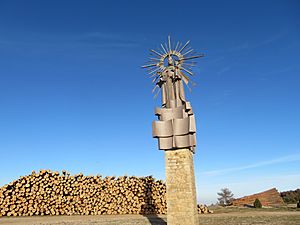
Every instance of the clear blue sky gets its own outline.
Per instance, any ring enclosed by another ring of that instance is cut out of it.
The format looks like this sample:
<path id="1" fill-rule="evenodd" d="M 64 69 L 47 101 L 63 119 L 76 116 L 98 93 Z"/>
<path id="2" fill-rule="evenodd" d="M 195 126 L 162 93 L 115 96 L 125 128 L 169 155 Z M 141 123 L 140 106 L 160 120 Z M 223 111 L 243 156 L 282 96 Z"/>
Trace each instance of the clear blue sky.
<path id="1" fill-rule="evenodd" d="M 174 40 L 191 41 L 192 46 L 199 52 L 205 53 L 206 57 L 198 60 L 194 80 L 198 84 L 188 96 L 196 115 L 198 144 L 195 162 L 198 196 L 199 201 L 206 203 L 216 202 L 216 192 L 226 186 L 238 197 L 274 187 L 282 191 L 300 187 L 300 29 L 300 1 L 19 1 L 0 1 L 0 163 L 0 186 L 38 169 L 65 170 L 75 173 L 114 175 L 132 175 L 143 176 L 152 174 L 159 179 L 164 179 L 164 153 L 157 150 L 156 140 L 151 138 L 151 122 L 155 119 L 154 108 L 161 102 L 153 99 L 151 81 L 140 67 L 146 60 L 149 48 L 156 48 L 171 35 Z"/>

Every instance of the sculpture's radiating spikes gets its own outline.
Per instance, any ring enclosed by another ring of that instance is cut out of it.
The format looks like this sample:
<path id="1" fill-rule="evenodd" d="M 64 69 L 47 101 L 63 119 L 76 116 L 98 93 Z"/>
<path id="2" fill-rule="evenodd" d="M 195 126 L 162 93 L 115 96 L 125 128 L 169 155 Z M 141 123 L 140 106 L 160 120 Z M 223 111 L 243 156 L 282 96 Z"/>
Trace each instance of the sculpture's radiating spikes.
<path id="1" fill-rule="evenodd" d="M 190 79 L 189 78 L 189 77 L 182 72 L 180 72 L 180 74 L 178 75 L 180 75 L 182 80 L 183 80 L 186 85 L 187 85 Z"/>
<path id="2" fill-rule="evenodd" d="M 187 65 L 188 66 L 193 66 L 191 67 L 196 66 L 196 63 L 192 63 L 192 64 L 184 62 L 183 65 L 183 66 Z"/>
<path id="3" fill-rule="evenodd" d="M 152 92 L 153 94 L 158 87 L 158 85 L 154 85 L 156 86 L 152 89 Z"/>
<path id="4" fill-rule="evenodd" d="M 204 57 L 204 54 L 200 54 L 200 55 L 188 57 L 186 58 L 181 59 L 183 60 L 188 60 L 197 58 Z"/>
<path id="5" fill-rule="evenodd" d="M 193 73 L 185 68 L 183 67 L 180 68 L 182 69 L 191 75 L 193 75 Z"/>
<path id="6" fill-rule="evenodd" d="M 184 61 L 183 64 L 192 64 L 196 65 L 198 63 L 195 61 Z"/>
<path id="7" fill-rule="evenodd" d="M 174 50 L 176 53 L 178 46 L 179 48 L 179 41 L 178 41 Z"/>
<path id="8" fill-rule="evenodd" d="M 184 56 L 192 52 L 194 49 L 190 49 L 190 50 L 184 53 L 183 56 Z"/>
<path id="9" fill-rule="evenodd" d="M 158 75 L 157 77 L 155 77 L 152 81 L 152 83 L 155 83 L 159 77 Z"/>
<path id="10" fill-rule="evenodd" d="M 152 49 L 150 51 L 162 57 L 163 55 L 156 51 Z"/>
<path id="11" fill-rule="evenodd" d="M 146 65 L 142 66 L 142 68 L 146 68 L 150 67 L 157 66 L 157 64 L 148 64 L 150 65 Z"/>
<path id="12" fill-rule="evenodd" d="M 147 59 L 159 61 L 161 60 L 158 58 L 154 58 L 150 57 Z"/>
<path id="13" fill-rule="evenodd" d="M 172 50 L 171 43 L 171 39 L 169 34 L 168 38 L 169 50 L 170 51 Z"/>
<path id="14" fill-rule="evenodd" d="M 181 53 L 182 54 L 186 54 L 184 53 L 188 51 L 193 48 L 189 46 L 187 46 Z"/>
<path id="15" fill-rule="evenodd" d="M 177 49 L 178 53 L 180 48 L 181 49 L 183 45 L 183 43 L 181 41 L 178 47 L 178 51 Z"/>
<path id="16" fill-rule="evenodd" d="M 154 74 L 147 74 L 151 76 L 148 77 L 150 78 L 157 76 L 160 76 L 154 71 L 150 72 Z"/>
<path id="17" fill-rule="evenodd" d="M 190 65 L 195 66 L 196 64 L 196 62 L 194 61 L 183 61 L 183 63 L 181 64 L 186 65 Z"/>
<path id="18" fill-rule="evenodd" d="M 150 70 L 152 71 L 148 73 L 149 75 L 160 70 L 160 66 L 159 68 L 157 68 L 153 70 Z"/>
<path id="19" fill-rule="evenodd" d="M 152 74 L 149 78 L 151 78 L 156 76 L 161 77 L 156 73 Z"/>
<path id="20" fill-rule="evenodd" d="M 170 51 L 168 48 L 167 44 L 165 42 L 165 47 L 168 54 Z"/>
<path id="21" fill-rule="evenodd" d="M 149 65 L 154 63 L 157 64 L 158 64 L 157 60 L 155 63 L 153 60 L 149 60 L 145 62 L 148 64 L 146 65 L 150 64 Z"/>
<path id="22" fill-rule="evenodd" d="M 192 70 L 192 66 L 186 65 L 182 66 L 186 69 L 191 71 Z"/>
<path id="23" fill-rule="evenodd" d="M 179 50 L 179 54 L 180 53 L 186 48 L 190 41 L 191 40 L 187 41 L 185 45 Z"/>
<path id="24" fill-rule="evenodd" d="M 166 55 L 167 53 L 167 52 L 164 47 L 162 43 L 161 45 L 161 46 L 164 51 Z"/>

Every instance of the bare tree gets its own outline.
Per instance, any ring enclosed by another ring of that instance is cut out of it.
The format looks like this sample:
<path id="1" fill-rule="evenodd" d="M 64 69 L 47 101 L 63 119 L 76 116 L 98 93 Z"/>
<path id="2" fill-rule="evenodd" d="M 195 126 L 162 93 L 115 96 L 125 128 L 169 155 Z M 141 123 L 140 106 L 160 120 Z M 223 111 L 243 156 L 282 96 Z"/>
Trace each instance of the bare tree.
<path id="1" fill-rule="evenodd" d="M 221 197 L 218 198 L 219 204 L 220 205 L 225 206 L 230 205 L 233 199 L 233 193 L 227 188 L 223 188 L 222 187 L 221 192 L 216 193 Z"/>

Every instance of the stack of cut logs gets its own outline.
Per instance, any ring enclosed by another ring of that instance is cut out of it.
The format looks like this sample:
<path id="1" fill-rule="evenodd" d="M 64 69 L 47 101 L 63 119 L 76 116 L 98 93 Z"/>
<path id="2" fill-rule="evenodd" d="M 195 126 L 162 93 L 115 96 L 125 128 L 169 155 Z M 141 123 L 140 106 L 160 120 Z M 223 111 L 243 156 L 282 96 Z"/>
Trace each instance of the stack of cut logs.
<path id="1" fill-rule="evenodd" d="M 198 213 L 203 214 L 213 213 L 213 211 L 208 209 L 209 208 L 205 205 L 197 205 Z"/>
<path id="2" fill-rule="evenodd" d="M 88 215 L 111 214 L 165 214 L 167 210 L 166 199 L 166 187 L 164 182 L 160 180 L 155 180 L 152 176 L 144 177 L 125 176 L 119 177 L 107 177 L 103 178 L 99 175 L 95 176 L 71 175 L 65 171 L 61 173 L 48 170 L 42 170 L 37 173 L 33 171 L 30 175 L 21 177 L 7 185 L 0 188 L 0 216 L 22 216 L 45 215 Z"/>
<path id="3" fill-rule="evenodd" d="M 133 176 L 129 177 L 125 176 L 116 178 L 115 177 L 85 176 L 81 174 L 72 176 L 64 171 L 61 174 L 47 170 L 41 170 L 38 174 L 33 171 L 31 175 L 23 177 L 7 185 L 3 186 L 0 190 L 0 215 L 14 216 L 51 215 L 78 215 L 119 214 L 162 214 L 166 213 L 165 184 L 161 181 L 156 181 L 152 176 L 138 178 Z"/>

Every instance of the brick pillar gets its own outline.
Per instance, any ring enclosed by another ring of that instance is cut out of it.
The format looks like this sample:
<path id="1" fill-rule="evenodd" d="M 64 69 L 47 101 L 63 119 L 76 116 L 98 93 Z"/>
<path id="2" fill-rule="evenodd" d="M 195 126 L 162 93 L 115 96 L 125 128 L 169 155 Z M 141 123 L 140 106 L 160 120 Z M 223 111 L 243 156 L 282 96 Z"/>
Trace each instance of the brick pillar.
<path id="1" fill-rule="evenodd" d="M 176 150 L 170 150 L 165 151 L 166 171 L 167 202 L 167 225 L 199 225 L 198 221 L 197 204 L 196 195 L 195 180 L 193 158 L 193 153 L 188 149 L 180 149 Z"/>

